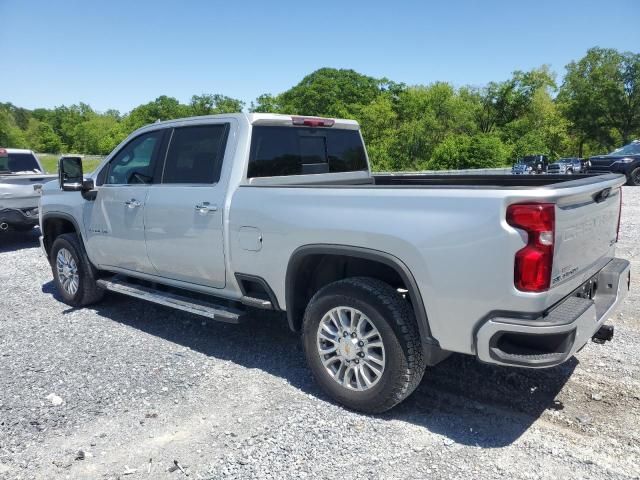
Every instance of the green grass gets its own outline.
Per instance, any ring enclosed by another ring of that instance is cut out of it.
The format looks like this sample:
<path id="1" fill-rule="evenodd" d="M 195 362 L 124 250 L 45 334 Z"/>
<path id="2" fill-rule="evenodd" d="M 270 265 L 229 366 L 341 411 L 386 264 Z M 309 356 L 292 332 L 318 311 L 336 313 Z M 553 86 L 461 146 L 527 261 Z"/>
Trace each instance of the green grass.
<path id="1" fill-rule="evenodd" d="M 59 155 L 39 154 L 38 157 L 40 161 L 46 172 L 53 174 L 57 173 Z M 91 172 L 98 166 L 101 161 L 103 157 L 93 156 L 86 156 L 83 160 L 83 169 L 85 173 Z"/>

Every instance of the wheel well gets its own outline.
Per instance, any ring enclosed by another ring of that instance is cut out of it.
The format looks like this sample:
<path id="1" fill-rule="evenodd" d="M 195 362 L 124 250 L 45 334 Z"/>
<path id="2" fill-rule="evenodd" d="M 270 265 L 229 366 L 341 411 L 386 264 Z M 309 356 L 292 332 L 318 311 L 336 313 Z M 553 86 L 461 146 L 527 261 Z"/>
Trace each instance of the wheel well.
<path id="1" fill-rule="evenodd" d="M 76 227 L 72 221 L 64 218 L 56 217 L 43 219 L 43 226 L 44 246 L 47 256 L 50 254 L 51 248 L 55 240 L 59 235 L 67 233 L 74 233 L 78 234 Z"/>
<path id="2" fill-rule="evenodd" d="M 291 328 L 296 331 L 300 329 L 306 307 L 312 297 L 319 289 L 332 282 L 346 278 L 364 276 L 378 279 L 403 292 L 407 292 L 409 288 L 402 276 L 392 267 L 383 261 L 341 254 L 325 254 L 319 253 L 306 255 L 302 258 L 295 261 L 295 267 L 288 270 L 287 277 L 287 310 Z M 406 296 L 411 302 L 411 295 Z"/>

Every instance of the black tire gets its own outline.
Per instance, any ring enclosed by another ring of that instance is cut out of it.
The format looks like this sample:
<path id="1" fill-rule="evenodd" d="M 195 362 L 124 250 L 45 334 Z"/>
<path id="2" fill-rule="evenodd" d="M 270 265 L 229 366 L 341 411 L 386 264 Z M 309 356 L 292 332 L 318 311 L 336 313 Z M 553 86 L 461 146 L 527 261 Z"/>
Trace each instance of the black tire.
<path id="1" fill-rule="evenodd" d="M 303 342 L 307 362 L 315 379 L 324 391 L 333 399 L 351 409 L 367 413 L 380 413 L 390 409 L 408 397 L 416 388 L 424 375 L 425 367 L 420 337 L 414 314 L 407 301 L 393 288 L 380 280 L 366 277 L 353 277 L 332 283 L 324 287 L 315 294 L 306 308 L 303 324 Z M 358 309 L 372 320 L 380 334 L 385 352 L 386 364 L 378 382 L 368 389 L 360 391 L 349 389 L 338 383 L 322 364 L 317 344 L 317 332 L 323 317 L 331 310 L 340 306 L 344 306 Z"/>
<path id="2" fill-rule="evenodd" d="M 632 186 L 640 186 L 640 167 L 636 167 L 636 168 L 632 170 L 629 174 L 627 178 L 627 185 Z"/>
<path id="3" fill-rule="evenodd" d="M 98 272 L 90 262 L 81 244 L 77 235 L 72 233 L 66 233 L 57 237 L 53 243 L 50 254 L 50 262 L 56 287 L 62 297 L 64 302 L 75 307 L 80 307 L 95 303 L 102 299 L 105 291 L 98 287 L 96 281 Z M 77 266 L 77 271 L 79 279 L 77 290 L 72 294 L 65 289 L 59 276 L 57 265 L 57 255 L 64 247 L 71 255 Z"/>

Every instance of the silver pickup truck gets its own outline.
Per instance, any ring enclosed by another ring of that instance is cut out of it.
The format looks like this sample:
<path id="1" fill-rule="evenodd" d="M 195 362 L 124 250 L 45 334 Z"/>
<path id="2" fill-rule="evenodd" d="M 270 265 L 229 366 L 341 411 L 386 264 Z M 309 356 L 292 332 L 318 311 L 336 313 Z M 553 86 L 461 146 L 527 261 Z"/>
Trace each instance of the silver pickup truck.
<path id="1" fill-rule="evenodd" d="M 453 352 L 476 356 L 483 363 L 536 368 L 561 364 L 592 339 L 609 340 L 613 329 L 604 323 L 630 288 L 629 262 L 615 257 L 624 176 L 614 174 L 595 176 L 372 175 L 358 124 L 349 120 L 266 114 L 236 114 L 183 119 L 152 124 L 133 133 L 91 174 L 84 177 L 80 160 L 62 159 L 59 182 L 46 183 L 41 200 L 41 241 L 62 299 L 76 307 L 99 301 L 106 289 L 222 321 L 238 323 L 254 308 L 285 312 L 291 330 L 300 331 L 308 364 L 319 385 L 333 398 L 351 408 L 367 412 L 383 412 L 406 398 L 421 381 L 426 367 L 435 365 Z"/>
<path id="2" fill-rule="evenodd" d="M 49 181 L 56 176 L 46 174 L 36 155 L 31 150 L 4 148 L 0 148 L 0 233 L 9 230 L 26 231 L 31 229 L 38 224 L 38 205 L 40 194 L 40 189 L 44 183 Z"/>

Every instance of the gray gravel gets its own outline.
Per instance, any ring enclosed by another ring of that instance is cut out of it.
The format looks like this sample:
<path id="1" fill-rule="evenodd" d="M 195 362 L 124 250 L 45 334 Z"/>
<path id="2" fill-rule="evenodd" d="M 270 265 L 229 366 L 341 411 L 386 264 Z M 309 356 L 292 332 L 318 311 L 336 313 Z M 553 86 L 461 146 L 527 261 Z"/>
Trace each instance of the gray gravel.
<path id="1" fill-rule="evenodd" d="M 614 319 L 617 336 L 605 346 L 590 344 L 564 366 L 538 372 L 481 365 L 472 358 L 454 356 L 428 372 L 416 393 L 389 414 L 373 417 L 350 412 L 328 401 L 310 379 L 298 339 L 277 316 L 260 315 L 240 326 L 204 322 L 199 318 L 112 294 L 95 308 L 75 310 L 60 302 L 52 285 L 50 269 L 37 247 L 37 231 L 28 235 L 7 234 L 0 236 L 0 478 L 160 478 L 185 478 L 173 460 L 192 478 L 536 478 L 640 479 L 640 288 L 635 284 L 629 299 Z M 618 254 L 633 261 L 635 273 L 640 271 L 640 188 L 625 188 L 622 234 Z"/>

